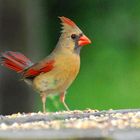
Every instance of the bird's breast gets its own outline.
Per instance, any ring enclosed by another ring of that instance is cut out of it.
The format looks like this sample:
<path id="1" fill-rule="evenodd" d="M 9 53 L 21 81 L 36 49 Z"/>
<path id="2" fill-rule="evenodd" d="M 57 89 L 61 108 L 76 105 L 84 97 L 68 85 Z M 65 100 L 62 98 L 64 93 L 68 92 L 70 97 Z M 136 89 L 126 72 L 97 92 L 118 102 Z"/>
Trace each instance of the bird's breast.
<path id="1" fill-rule="evenodd" d="M 62 56 L 56 57 L 55 62 L 54 68 L 49 72 L 40 74 L 40 75 L 35 78 L 33 82 L 34 87 L 41 92 L 45 92 L 49 94 L 51 93 L 62 92 L 66 90 L 71 84 L 75 79 L 79 71 L 80 65 L 80 59 L 78 55 L 73 55 L 75 56 Z"/>
<path id="2" fill-rule="evenodd" d="M 80 60 L 79 56 L 76 56 L 72 58 L 67 56 L 68 57 L 62 58 L 61 62 L 62 62 L 60 65 L 61 65 L 60 70 L 60 74 L 58 74 L 58 76 L 62 81 L 63 85 L 62 83 L 62 89 L 67 89 L 75 79 L 79 71 L 80 67 Z M 59 65 L 58 63 L 58 68 L 59 66 Z"/>

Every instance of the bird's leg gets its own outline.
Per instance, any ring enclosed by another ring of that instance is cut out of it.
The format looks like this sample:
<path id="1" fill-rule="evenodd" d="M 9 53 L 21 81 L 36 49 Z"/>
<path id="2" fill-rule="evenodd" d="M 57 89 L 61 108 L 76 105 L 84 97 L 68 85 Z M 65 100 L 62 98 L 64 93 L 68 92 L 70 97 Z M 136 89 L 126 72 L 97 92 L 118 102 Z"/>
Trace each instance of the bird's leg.
<path id="1" fill-rule="evenodd" d="M 43 107 L 43 113 L 46 113 L 46 94 L 41 94 L 42 103 Z"/>
<path id="2" fill-rule="evenodd" d="M 65 92 L 62 92 L 60 95 L 60 100 L 63 104 L 67 110 L 67 111 L 71 111 L 70 110 L 66 103 L 65 102 Z"/>

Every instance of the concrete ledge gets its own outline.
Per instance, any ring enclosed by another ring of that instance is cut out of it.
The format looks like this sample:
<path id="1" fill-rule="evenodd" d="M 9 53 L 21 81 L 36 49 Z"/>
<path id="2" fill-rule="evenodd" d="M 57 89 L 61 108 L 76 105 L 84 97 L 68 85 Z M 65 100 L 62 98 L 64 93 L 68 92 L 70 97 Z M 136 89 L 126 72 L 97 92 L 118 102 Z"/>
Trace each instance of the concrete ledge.
<path id="1" fill-rule="evenodd" d="M 81 111 L 77 110 L 68 112 L 68 111 L 61 112 L 49 113 L 44 114 L 40 112 L 38 113 L 20 114 L 20 113 L 7 116 L 0 116 L 0 140 L 3 139 L 19 139 L 26 140 L 28 139 L 33 140 L 37 139 L 41 140 L 48 139 L 46 140 L 57 139 L 57 140 L 64 139 L 73 139 L 80 139 L 98 139 L 103 140 L 101 139 L 122 140 L 126 139 L 129 140 L 135 140 L 140 139 L 140 109 L 126 109 L 124 110 L 111 110 L 107 111 L 87 110 Z"/>

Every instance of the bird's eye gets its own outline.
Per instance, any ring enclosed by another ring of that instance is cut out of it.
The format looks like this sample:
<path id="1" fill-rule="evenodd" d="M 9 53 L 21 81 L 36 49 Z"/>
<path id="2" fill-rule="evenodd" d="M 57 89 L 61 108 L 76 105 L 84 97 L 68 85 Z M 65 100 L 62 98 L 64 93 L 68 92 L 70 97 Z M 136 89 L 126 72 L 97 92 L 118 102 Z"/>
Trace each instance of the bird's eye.
<path id="1" fill-rule="evenodd" d="M 76 34 L 72 34 L 71 37 L 73 39 L 75 39 L 77 37 Z"/>
<path id="2" fill-rule="evenodd" d="M 80 33 L 79 35 L 80 37 L 83 36 L 83 33 Z"/>

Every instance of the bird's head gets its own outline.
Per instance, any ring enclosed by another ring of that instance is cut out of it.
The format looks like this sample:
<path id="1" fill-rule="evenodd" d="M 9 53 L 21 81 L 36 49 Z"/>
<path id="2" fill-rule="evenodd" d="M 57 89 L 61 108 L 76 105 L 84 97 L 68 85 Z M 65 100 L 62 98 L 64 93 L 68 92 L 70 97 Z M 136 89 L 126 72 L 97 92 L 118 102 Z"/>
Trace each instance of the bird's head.
<path id="1" fill-rule="evenodd" d="M 84 35 L 84 34 L 73 21 L 63 16 L 61 17 L 59 17 L 61 21 L 62 27 L 62 33 L 60 38 L 59 41 L 58 45 L 69 50 L 74 52 L 78 52 L 79 53 L 82 46 L 84 46 L 91 43 L 90 39 Z"/>

